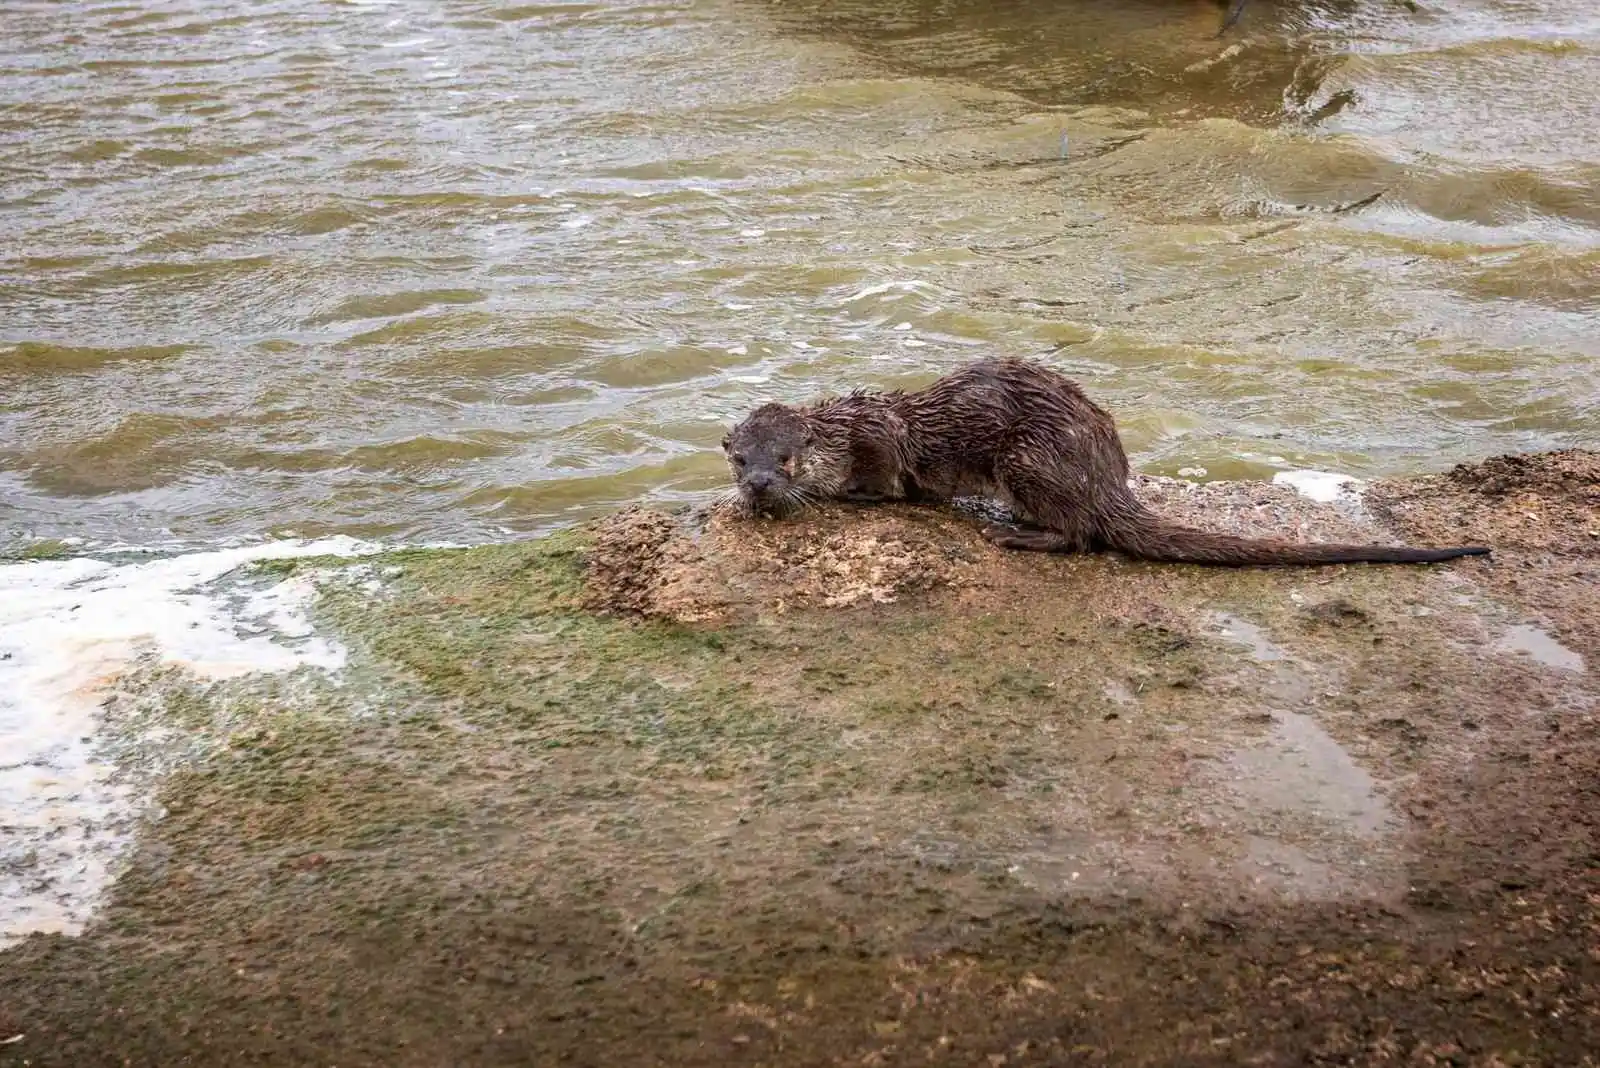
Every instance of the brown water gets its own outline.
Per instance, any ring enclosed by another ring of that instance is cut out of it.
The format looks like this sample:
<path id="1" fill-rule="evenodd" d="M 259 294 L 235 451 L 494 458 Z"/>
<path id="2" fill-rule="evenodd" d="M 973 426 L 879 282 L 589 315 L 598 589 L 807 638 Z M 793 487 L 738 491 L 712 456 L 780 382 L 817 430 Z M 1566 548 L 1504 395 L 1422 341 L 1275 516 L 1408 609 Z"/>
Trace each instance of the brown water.
<path id="1" fill-rule="evenodd" d="M 1258 476 L 1300 465 L 1366 474 L 1428 470 L 1485 454 L 1600 441 L 1600 10 L 1589 0 L 1437 0 L 1425 4 L 1252 2 L 1238 30 L 1216 41 L 1219 7 L 1204 0 L 650 0 L 508 5 L 469 0 L 12 3 L 0 22 L 0 532 L 147 543 L 288 531 L 475 540 L 562 523 L 629 500 L 696 497 L 721 485 L 720 428 L 756 401 L 860 384 L 919 382 L 981 353 L 1046 355 L 1114 409 L 1136 462 L 1152 471 Z"/>

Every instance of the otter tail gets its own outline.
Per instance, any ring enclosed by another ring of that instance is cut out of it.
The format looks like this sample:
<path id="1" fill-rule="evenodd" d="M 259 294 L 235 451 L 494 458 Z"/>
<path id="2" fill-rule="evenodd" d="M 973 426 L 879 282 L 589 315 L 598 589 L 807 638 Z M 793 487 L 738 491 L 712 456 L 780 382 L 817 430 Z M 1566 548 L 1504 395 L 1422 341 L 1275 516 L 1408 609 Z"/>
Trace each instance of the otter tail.
<path id="1" fill-rule="evenodd" d="M 1391 546 L 1288 542 L 1272 539 L 1253 539 L 1201 531 L 1171 522 L 1142 509 L 1136 514 L 1121 516 L 1101 528 L 1100 537 L 1103 546 L 1139 560 L 1217 566 L 1320 565 L 1346 563 L 1429 563 L 1491 553 L 1491 548 L 1477 546 L 1430 549 Z"/>

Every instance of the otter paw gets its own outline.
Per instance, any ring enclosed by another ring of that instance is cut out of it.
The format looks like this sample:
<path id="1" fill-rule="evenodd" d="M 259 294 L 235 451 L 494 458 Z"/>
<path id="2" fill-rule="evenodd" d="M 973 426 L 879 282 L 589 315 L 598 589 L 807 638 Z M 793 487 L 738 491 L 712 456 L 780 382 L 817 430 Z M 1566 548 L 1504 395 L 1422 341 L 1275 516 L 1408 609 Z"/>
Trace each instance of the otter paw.
<path id="1" fill-rule="evenodd" d="M 984 530 L 984 535 L 990 542 L 998 547 L 1011 550 L 1052 553 L 1068 551 L 1070 547 L 1068 539 L 1059 534 L 1048 531 L 1028 531 L 998 526 L 992 526 Z"/>

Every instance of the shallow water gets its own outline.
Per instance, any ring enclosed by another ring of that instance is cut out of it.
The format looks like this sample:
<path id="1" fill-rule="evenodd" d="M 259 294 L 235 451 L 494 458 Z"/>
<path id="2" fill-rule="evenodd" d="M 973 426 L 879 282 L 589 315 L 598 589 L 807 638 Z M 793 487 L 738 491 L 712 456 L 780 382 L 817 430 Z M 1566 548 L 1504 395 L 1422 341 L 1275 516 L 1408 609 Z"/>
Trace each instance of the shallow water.
<path id="1" fill-rule="evenodd" d="M 1226 643 L 1242 646 L 1253 660 L 1273 668 L 1263 693 L 1272 709 L 1272 728 L 1253 745 L 1237 750 L 1228 761 L 1236 790 L 1252 804 L 1269 811 L 1309 817 L 1360 837 L 1377 837 L 1393 824 L 1393 817 L 1371 774 L 1314 717 L 1303 712 L 1311 696 L 1309 679 L 1295 661 L 1260 625 L 1231 614 L 1215 613 L 1211 621 L 1219 637 Z"/>
<path id="2" fill-rule="evenodd" d="M 955 0 L 641 0 L 547 4 L 272 1 L 250 7 L 172 0 L 164 3 L 10 4 L 0 68 L 0 531 L 152 545 L 281 532 L 475 540 L 559 524 L 632 499 L 694 497 L 720 485 L 719 428 L 752 402 L 854 384 L 918 382 L 982 352 L 1045 355 L 1114 408 L 1136 462 L 1155 473 L 1202 467 L 1215 478 L 1311 467 L 1363 475 L 1423 470 L 1502 451 L 1596 442 L 1600 371 L 1600 14 L 1588 0 L 1454 0 L 1449 4 L 1253 2 L 1235 33 L 1216 41 L 1218 6 L 1197 0 L 962 3 Z"/>
<path id="3" fill-rule="evenodd" d="M 1516 625 L 1508 628 L 1496 644 L 1499 650 L 1528 656 L 1542 665 L 1566 671 L 1583 672 L 1586 666 L 1582 655 L 1565 646 L 1543 629 L 1532 625 Z"/>

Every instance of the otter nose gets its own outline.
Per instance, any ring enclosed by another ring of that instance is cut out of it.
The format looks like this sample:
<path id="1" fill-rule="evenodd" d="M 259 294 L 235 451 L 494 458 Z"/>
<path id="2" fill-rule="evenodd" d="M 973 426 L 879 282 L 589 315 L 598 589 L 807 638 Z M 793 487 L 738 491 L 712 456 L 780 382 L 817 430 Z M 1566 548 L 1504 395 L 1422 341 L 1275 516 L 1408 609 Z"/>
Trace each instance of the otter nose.
<path id="1" fill-rule="evenodd" d="M 764 473 L 751 473 L 746 480 L 746 484 L 752 493 L 759 495 L 765 495 L 771 488 L 773 484 L 773 479 L 771 475 Z"/>

